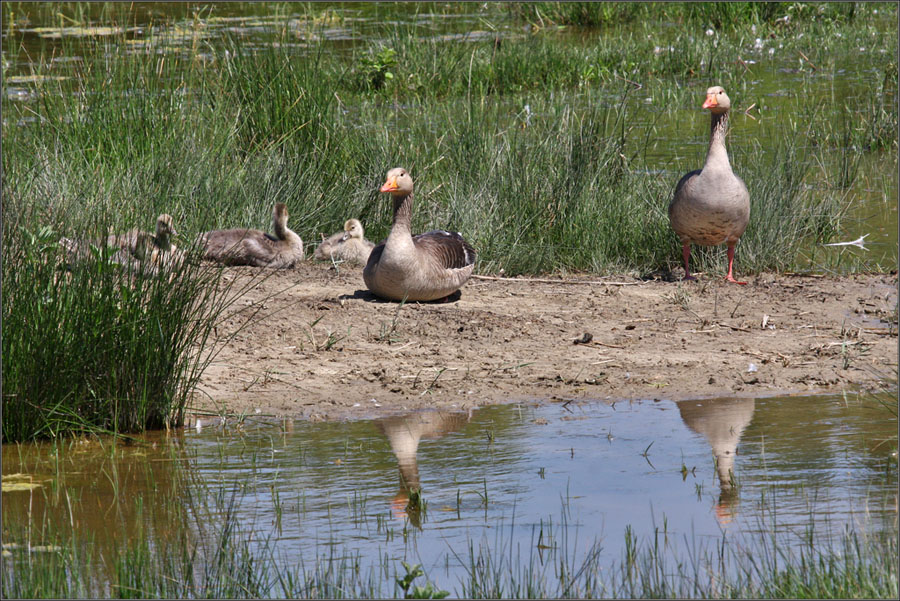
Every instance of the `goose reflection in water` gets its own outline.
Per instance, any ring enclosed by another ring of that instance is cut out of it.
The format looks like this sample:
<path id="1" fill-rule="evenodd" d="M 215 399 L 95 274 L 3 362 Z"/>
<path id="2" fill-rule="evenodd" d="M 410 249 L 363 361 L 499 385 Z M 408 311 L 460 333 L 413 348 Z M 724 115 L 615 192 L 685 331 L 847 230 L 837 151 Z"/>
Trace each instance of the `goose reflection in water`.
<path id="1" fill-rule="evenodd" d="M 407 518 L 416 527 L 421 528 L 418 498 L 421 487 L 417 461 L 417 450 L 421 439 L 437 439 L 460 429 L 470 421 L 473 412 L 449 412 L 434 411 L 405 414 L 376 420 L 376 425 L 387 438 L 398 462 L 400 481 L 400 487 L 391 504 L 395 518 Z"/>
<path id="2" fill-rule="evenodd" d="M 676 402 L 682 418 L 689 428 L 704 437 L 711 446 L 715 459 L 720 488 L 719 500 L 715 508 L 717 519 L 722 524 L 730 523 L 737 514 L 738 493 L 734 476 L 734 462 L 738 444 L 745 429 L 751 422 L 755 407 L 755 399 L 708 399 Z"/>

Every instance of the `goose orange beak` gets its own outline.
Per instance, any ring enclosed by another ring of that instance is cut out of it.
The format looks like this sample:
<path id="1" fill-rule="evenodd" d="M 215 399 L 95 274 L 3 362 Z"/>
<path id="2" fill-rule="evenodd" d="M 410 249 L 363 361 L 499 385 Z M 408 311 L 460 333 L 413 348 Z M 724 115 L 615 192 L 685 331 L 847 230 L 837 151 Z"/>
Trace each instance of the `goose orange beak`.
<path id="1" fill-rule="evenodd" d="M 716 99 L 714 94 L 708 94 L 704 103 L 702 106 L 703 109 L 707 109 L 709 108 L 718 106 L 718 103 Z"/>
<path id="2" fill-rule="evenodd" d="M 380 192 L 389 192 L 397 190 L 398 186 L 396 182 L 396 177 L 392 177 L 385 182 L 380 189 Z"/>

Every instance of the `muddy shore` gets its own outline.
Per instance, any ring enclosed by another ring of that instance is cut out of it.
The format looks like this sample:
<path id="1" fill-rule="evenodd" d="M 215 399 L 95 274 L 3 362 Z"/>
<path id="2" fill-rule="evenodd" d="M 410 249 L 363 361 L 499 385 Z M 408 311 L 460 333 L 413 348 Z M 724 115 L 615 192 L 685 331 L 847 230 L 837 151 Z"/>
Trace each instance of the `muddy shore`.
<path id="1" fill-rule="evenodd" d="M 218 326 L 213 342 L 220 350 L 202 378 L 191 407 L 198 412 L 233 412 L 317 420 L 362 418 L 425 408 L 460 409 L 513 400 L 626 399 L 681 399 L 717 396 L 758 396 L 876 388 L 896 379 L 898 361 L 896 317 L 897 275 L 857 275 L 838 278 L 771 274 L 750 277 L 748 286 L 728 285 L 713 275 L 702 275 L 697 282 L 642 281 L 629 278 L 570 277 L 527 280 L 471 279 L 456 301 L 438 304 L 381 302 L 366 291 L 360 269 L 308 263 L 294 270 L 275 271 L 230 267 L 225 277 L 239 285 L 251 284 L 233 308 L 241 310 Z"/>

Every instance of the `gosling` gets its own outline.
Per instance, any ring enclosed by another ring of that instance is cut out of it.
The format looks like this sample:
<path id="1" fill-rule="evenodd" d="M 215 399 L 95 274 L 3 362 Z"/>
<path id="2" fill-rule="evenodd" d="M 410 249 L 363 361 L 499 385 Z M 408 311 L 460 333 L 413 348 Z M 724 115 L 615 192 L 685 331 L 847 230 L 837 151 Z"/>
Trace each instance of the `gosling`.
<path id="1" fill-rule="evenodd" d="M 273 235 L 254 229 L 239 228 L 224 230 L 214 230 L 200 234 L 199 241 L 203 250 L 203 258 L 227 265 L 244 265 L 275 268 L 292 268 L 302 261 L 304 257 L 303 243 L 300 237 L 287 227 L 288 212 L 285 203 L 276 203 L 273 210 Z"/>
<path id="2" fill-rule="evenodd" d="M 319 260 L 342 261 L 361 265 L 365 265 L 375 244 L 364 238 L 364 230 L 360 221 L 356 219 L 350 219 L 345 222 L 343 230 L 331 236 L 318 245 L 313 257 Z"/>
<path id="3" fill-rule="evenodd" d="M 123 234 L 110 234 L 106 240 L 106 246 L 119 249 L 109 258 L 111 262 L 124 266 L 127 266 L 148 276 L 157 276 L 161 268 L 171 269 L 181 265 L 184 258 L 183 252 L 172 242 L 172 238 L 177 235 L 171 215 L 162 214 L 157 218 L 155 234 L 150 234 L 137 229 L 133 229 Z M 75 240 L 63 237 L 59 242 L 66 251 L 69 265 L 89 259 L 92 255 L 90 246 L 99 246 L 98 242 L 83 240 Z"/>

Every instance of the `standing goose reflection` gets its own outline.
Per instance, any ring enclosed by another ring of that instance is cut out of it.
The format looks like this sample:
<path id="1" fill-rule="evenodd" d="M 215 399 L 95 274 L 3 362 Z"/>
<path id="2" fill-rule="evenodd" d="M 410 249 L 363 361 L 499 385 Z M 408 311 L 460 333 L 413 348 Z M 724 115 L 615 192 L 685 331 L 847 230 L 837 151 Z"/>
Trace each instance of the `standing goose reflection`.
<path id="1" fill-rule="evenodd" d="M 721 524 L 730 523 L 736 515 L 736 505 L 738 498 L 734 477 L 734 462 L 738 444 L 745 429 L 751 422 L 755 407 L 755 399 L 708 399 L 677 402 L 682 419 L 690 429 L 706 438 L 712 449 L 716 464 L 716 468 L 720 486 L 720 494 L 716 509 L 717 518 Z"/>
<path id="2" fill-rule="evenodd" d="M 421 489 L 417 460 L 418 445 L 421 439 L 437 439 L 460 429 L 471 420 L 472 411 L 462 413 L 456 412 L 433 411 L 413 413 L 376 420 L 376 425 L 387 438 L 398 463 L 400 482 L 400 487 L 391 504 L 396 518 L 408 517 L 413 526 L 421 528 L 418 495 Z"/>

